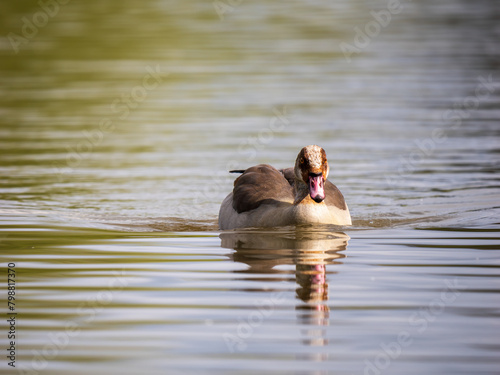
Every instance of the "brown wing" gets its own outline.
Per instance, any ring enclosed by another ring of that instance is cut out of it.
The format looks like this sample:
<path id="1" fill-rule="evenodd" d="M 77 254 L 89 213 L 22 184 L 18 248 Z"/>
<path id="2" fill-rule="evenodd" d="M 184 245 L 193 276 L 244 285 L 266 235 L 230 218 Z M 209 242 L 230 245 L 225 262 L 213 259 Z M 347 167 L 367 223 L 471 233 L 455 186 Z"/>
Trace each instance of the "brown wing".
<path id="1" fill-rule="evenodd" d="M 332 183 L 330 181 L 326 180 L 324 185 L 325 191 L 325 198 L 324 202 L 325 202 L 327 206 L 335 206 L 343 210 L 347 209 L 346 208 L 346 204 L 343 196 L 339 189 Z"/>
<path id="2" fill-rule="evenodd" d="M 239 177 L 234 181 L 233 198 L 233 208 L 239 213 L 252 210 L 263 204 L 268 204 L 293 201 L 293 193 L 292 188 L 287 180 L 282 173 L 270 165 L 265 164 L 261 164 L 256 166 L 249 168 Z"/>
<path id="3" fill-rule="evenodd" d="M 294 172 L 294 168 L 290 167 L 292 168 L 288 168 L 279 170 L 279 172 L 281 172 L 285 178 L 289 183 L 292 187 L 294 185 L 295 177 Z"/>

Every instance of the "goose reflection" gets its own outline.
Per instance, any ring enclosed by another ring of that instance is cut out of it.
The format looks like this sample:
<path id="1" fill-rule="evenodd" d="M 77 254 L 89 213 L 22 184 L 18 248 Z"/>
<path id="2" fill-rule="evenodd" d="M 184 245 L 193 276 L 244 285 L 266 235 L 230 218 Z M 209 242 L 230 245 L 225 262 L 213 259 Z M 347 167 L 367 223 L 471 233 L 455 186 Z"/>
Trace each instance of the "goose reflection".
<path id="1" fill-rule="evenodd" d="M 267 281 L 283 281 L 283 277 L 269 278 L 270 274 L 285 274 L 290 272 L 278 266 L 288 265 L 295 265 L 295 278 L 298 285 L 296 289 L 296 296 L 301 302 L 296 304 L 297 320 L 301 332 L 302 342 L 309 346 L 323 346 L 329 344 L 326 335 L 326 328 L 329 324 L 328 287 L 326 265 L 333 264 L 343 264 L 340 260 L 346 256 L 342 251 L 347 249 L 348 241 L 350 237 L 341 232 L 321 231 L 313 231 L 307 228 L 298 227 L 288 230 L 268 230 L 264 231 L 250 230 L 244 230 L 221 233 L 222 247 L 236 250 L 231 256 L 234 261 L 248 264 L 248 269 L 239 272 L 258 274 L 266 274 L 260 279 Z M 321 361 L 323 358 L 313 358 Z M 330 275 L 337 272 L 329 272 Z"/>

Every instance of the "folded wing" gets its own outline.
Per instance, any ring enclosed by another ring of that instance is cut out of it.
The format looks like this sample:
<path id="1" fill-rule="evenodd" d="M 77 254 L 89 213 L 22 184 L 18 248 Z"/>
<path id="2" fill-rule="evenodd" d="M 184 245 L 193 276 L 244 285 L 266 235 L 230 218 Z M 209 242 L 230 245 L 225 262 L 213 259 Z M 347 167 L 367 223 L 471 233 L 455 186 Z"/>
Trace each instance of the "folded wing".
<path id="1" fill-rule="evenodd" d="M 291 184 L 282 172 L 271 166 L 266 164 L 262 164 L 246 169 L 242 175 L 235 180 L 233 192 L 233 208 L 239 213 L 246 212 L 257 208 L 264 204 L 274 204 L 279 205 L 283 203 L 293 203 L 293 190 Z M 289 173 L 285 175 L 290 178 Z"/>

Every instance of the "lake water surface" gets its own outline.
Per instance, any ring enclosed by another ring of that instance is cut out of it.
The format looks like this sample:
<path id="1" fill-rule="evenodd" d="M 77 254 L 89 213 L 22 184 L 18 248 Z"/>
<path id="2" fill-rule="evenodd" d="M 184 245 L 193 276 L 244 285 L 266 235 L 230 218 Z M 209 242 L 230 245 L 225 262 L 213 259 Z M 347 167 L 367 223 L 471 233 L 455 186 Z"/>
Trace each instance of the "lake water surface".
<path id="1" fill-rule="evenodd" d="M 499 2 L 454 0 L 394 1 L 224 1 L 178 0 L 97 2 L 4 2 L 0 7 L 0 256 L 6 277 L 0 286 L 4 318 L 16 313 L 14 362 L 4 355 L 10 351 L 9 324 L 1 319 L 2 372 L 16 374 L 423 374 L 500 374 L 500 49 Z M 342 190 L 353 217 L 353 227 L 316 226 L 218 231 L 217 210 L 235 180 L 227 171 L 266 162 L 280 168 L 292 166 L 300 147 L 315 143 L 325 148 L 331 167 L 330 179 Z M 7 271 L 15 276 L 15 309 L 9 311 Z"/>

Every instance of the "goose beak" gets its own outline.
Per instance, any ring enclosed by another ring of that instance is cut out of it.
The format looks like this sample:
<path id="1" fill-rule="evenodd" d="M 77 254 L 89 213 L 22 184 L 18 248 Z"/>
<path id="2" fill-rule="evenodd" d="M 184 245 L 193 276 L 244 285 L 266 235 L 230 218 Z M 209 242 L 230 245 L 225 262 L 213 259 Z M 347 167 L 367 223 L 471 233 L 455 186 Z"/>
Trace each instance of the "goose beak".
<path id="1" fill-rule="evenodd" d="M 324 183 L 324 179 L 322 174 L 316 174 L 310 173 L 309 176 L 309 189 L 310 195 L 313 200 L 318 203 L 322 202 L 325 198 Z"/>

